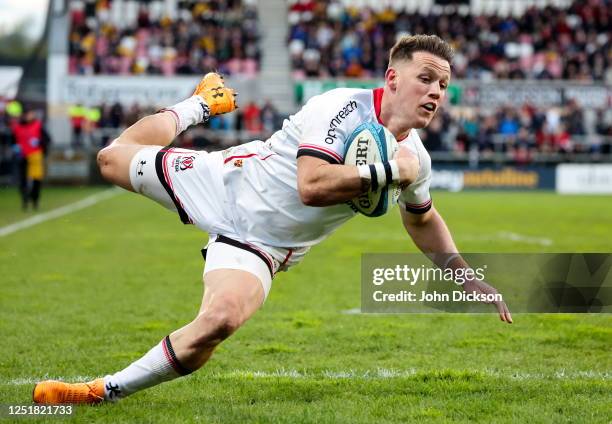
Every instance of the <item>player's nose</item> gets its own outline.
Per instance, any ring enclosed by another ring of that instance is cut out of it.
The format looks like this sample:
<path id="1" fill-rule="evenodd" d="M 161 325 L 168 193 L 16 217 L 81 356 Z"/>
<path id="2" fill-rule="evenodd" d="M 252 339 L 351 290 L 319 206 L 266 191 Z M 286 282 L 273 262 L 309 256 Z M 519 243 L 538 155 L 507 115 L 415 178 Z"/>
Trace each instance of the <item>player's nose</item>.
<path id="1" fill-rule="evenodd" d="M 438 83 L 434 82 L 435 83 L 430 84 L 428 94 L 429 97 L 438 100 L 441 96 L 441 89 Z"/>

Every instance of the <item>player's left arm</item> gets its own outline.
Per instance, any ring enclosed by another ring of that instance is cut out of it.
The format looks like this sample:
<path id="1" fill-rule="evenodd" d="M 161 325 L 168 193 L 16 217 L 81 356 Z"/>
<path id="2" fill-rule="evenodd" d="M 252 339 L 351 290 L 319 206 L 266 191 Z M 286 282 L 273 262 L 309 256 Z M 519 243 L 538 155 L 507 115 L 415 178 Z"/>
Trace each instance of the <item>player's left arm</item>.
<path id="1" fill-rule="evenodd" d="M 411 213 L 400 207 L 402 222 L 407 232 L 421 251 L 431 258 L 434 263 L 441 268 L 461 269 L 470 269 L 469 265 L 459 254 L 446 223 L 433 205 L 429 210 L 423 213 Z M 498 290 L 483 281 L 474 278 L 465 282 L 463 286 L 465 291 L 471 293 L 496 294 Z M 507 306 L 503 301 L 493 302 L 497 309 L 501 320 L 512 324 L 512 318 Z"/>

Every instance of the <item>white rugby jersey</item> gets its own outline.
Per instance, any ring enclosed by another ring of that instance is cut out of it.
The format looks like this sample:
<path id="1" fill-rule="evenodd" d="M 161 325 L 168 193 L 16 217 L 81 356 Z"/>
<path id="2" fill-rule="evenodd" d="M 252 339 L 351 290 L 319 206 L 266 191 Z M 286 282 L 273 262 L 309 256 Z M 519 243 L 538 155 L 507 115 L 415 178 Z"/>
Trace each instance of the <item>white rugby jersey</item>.
<path id="1" fill-rule="evenodd" d="M 320 242 L 356 213 L 346 204 L 323 207 L 312 207 L 302 204 L 297 187 L 297 158 L 304 155 L 313 156 L 334 164 L 343 164 L 344 142 L 358 125 L 368 122 L 380 122 L 380 110 L 383 93 L 382 88 L 372 90 L 339 88 L 311 98 L 297 113 L 284 121 L 282 128 L 265 141 L 255 141 L 231 148 L 223 152 L 223 183 L 227 207 L 235 232 L 242 239 L 251 243 L 290 248 L 308 247 Z M 431 177 L 431 160 L 416 131 L 412 130 L 407 138 L 399 141 L 419 157 L 420 171 L 417 180 L 402 192 L 399 203 L 410 212 L 423 213 L 431 208 L 429 189 Z M 186 211 L 197 225 L 198 215 L 207 213 L 193 206 Z"/>

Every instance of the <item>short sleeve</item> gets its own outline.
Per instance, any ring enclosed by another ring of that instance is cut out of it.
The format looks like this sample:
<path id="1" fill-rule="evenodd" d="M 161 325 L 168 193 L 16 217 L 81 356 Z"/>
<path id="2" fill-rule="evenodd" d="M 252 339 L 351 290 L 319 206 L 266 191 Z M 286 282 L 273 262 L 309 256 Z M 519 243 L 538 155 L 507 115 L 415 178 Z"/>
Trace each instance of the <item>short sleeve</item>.
<path id="1" fill-rule="evenodd" d="M 305 156 L 313 156 L 324 160 L 332 164 L 342 164 L 344 160 L 344 151 L 345 141 L 352 132 L 348 129 L 355 126 L 354 122 L 358 114 L 358 104 L 356 100 L 349 96 L 338 94 L 335 89 L 322 95 L 313 98 L 303 107 L 302 128 L 302 133 L 296 157 Z"/>
<path id="2" fill-rule="evenodd" d="M 400 206 L 406 211 L 415 214 L 422 214 L 430 210 L 432 206 L 432 199 L 430 193 L 430 187 L 432 178 L 431 167 L 431 159 L 425 150 L 419 153 L 420 167 L 419 174 L 414 182 L 404 189 L 400 195 L 398 202 Z"/>

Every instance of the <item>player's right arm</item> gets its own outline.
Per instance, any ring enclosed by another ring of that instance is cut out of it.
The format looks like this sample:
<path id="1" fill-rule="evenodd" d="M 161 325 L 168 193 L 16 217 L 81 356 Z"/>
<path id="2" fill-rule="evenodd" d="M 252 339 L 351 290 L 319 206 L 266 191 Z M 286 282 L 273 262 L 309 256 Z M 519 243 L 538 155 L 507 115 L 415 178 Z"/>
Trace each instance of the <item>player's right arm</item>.
<path id="1" fill-rule="evenodd" d="M 328 206 L 343 203 L 370 189 L 370 180 L 360 177 L 357 167 L 351 165 L 331 164 L 327 161 L 317 157 L 305 155 L 297 158 L 297 174 L 298 192 L 303 203 L 308 206 Z M 419 169 L 418 158 L 406 148 L 400 148 L 395 157 L 400 173 L 400 184 L 410 184 L 415 180 Z"/>

